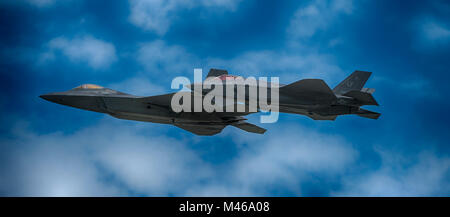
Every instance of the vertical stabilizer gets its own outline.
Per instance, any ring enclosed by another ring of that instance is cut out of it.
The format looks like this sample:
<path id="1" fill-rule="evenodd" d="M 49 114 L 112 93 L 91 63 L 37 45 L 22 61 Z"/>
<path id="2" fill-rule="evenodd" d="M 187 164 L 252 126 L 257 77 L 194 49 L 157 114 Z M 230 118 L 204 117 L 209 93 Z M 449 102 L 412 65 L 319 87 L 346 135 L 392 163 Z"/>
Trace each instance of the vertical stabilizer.
<path id="1" fill-rule="evenodd" d="M 227 75 L 228 73 L 228 71 L 227 70 L 217 69 L 212 68 L 207 75 L 207 77 L 217 77 L 223 75 Z"/>
<path id="2" fill-rule="evenodd" d="M 363 71 L 358 71 L 358 70 L 353 72 L 353 73 L 340 83 L 333 89 L 334 94 L 342 95 L 352 90 L 356 90 L 360 91 L 363 87 L 367 81 L 371 74 L 371 72 Z"/>

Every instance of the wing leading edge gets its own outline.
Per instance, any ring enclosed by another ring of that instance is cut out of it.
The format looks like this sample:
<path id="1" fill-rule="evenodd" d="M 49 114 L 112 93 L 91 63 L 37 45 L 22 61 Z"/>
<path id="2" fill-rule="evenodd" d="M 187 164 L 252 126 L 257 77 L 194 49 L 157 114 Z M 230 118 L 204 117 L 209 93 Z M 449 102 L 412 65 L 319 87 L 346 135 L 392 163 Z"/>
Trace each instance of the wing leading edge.
<path id="1" fill-rule="evenodd" d="M 188 131 L 197 135 L 202 135 L 209 136 L 217 134 L 221 132 L 226 126 L 230 125 L 240 129 L 251 133 L 264 134 L 266 131 L 266 129 L 260 127 L 242 120 L 237 122 L 231 123 L 219 123 L 215 124 L 203 123 L 174 123 L 173 125 L 178 127 L 184 130 Z"/>
<path id="2" fill-rule="evenodd" d="M 204 135 L 209 136 L 217 134 L 221 132 L 227 125 L 225 124 L 217 124 L 213 125 L 207 124 L 196 124 L 178 123 L 172 124 L 184 130 L 188 131 L 197 135 Z"/>

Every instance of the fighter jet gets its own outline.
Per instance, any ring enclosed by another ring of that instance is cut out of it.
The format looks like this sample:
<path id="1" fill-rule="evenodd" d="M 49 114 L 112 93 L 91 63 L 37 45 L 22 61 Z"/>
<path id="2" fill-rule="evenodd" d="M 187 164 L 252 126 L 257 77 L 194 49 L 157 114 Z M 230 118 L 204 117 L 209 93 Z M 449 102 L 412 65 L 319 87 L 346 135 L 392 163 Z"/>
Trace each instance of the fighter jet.
<path id="1" fill-rule="evenodd" d="M 176 93 L 144 97 L 132 95 L 92 84 L 85 84 L 67 91 L 46 94 L 39 96 L 46 100 L 63 105 L 96 112 L 105 113 L 120 119 L 140 121 L 174 125 L 197 135 L 214 135 L 220 133 L 226 126 L 230 125 L 251 133 L 264 134 L 267 130 L 247 122 L 245 116 L 255 112 L 250 112 L 248 108 L 243 112 L 229 112 L 225 109 L 221 112 L 208 112 L 204 111 L 198 112 L 174 112 L 171 106 L 172 98 Z M 279 112 L 305 115 L 315 120 L 334 120 L 340 115 L 355 114 L 362 117 L 373 119 L 377 119 L 381 114 L 360 108 L 365 105 L 378 105 L 372 95 L 374 88 L 362 88 L 370 76 L 372 72 L 355 71 L 332 90 L 322 79 L 305 79 L 286 85 L 279 85 L 277 91 L 279 91 Z M 212 69 L 208 73 L 207 78 L 215 77 L 225 81 L 230 76 L 226 70 Z M 194 99 L 195 92 L 190 92 Z M 200 96 L 204 98 L 204 93 Z"/>

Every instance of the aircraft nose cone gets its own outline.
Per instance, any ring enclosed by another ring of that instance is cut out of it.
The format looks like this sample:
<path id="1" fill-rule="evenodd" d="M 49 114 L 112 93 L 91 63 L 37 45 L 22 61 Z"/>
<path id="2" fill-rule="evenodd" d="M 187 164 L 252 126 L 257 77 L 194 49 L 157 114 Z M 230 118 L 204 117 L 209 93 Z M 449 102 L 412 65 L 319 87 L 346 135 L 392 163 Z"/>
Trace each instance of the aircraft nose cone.
<path id="1" fill-rule="evenodd" d="M 45 94 L 38 96 L 41 98 L 51 102 L 60 103 L 61 99 L 61 96 L 57 94 L 55 94 L 49 93 L 51 94 Z"/>
<path id="2" fill-rule="evenodd" d="M 41 95 L 39 97 L 43 99 L 48 100 L 50 99 L 50 95 L 46 94 Z"/>

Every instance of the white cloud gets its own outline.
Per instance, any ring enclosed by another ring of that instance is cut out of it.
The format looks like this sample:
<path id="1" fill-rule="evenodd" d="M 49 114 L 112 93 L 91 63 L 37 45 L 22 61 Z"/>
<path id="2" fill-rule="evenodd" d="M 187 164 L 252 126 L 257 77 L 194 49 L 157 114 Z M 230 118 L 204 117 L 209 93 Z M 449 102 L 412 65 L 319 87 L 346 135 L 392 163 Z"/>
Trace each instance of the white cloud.
<path id="1" fill-rule="evenodd" d="M 446 157 L 438 157 L 432 152 L 428 151 L 412 157 L 394 152 L 377 149 L 382 161 L 380 169 L 363 173 L 356 166 L 366 159 L 360 159 L 358 151 L 341 137 L 322 133 L 297 125 L 279 123 L 262 136 L 245 133 L 237 129 L 225 131 L 222 137 L 233 138 L 227 145 L 235 145 L 238 153 L 223 164 L 211 164 L 202 160 L 198 150 L 188 148 L 197 142 L 210 139 L 206 137 L 186 138 L 182 139 L 163 136 L 165 128 L 161 125 L 130 122 L 108 118 L 98 124 L 70 134 L 55 133 L 45 134 L 38 134 L 31 131 L 24 125 L 16 124 L 9 139 L 1 138 L 0 143 L 5 148 L 1 160 L 0 171 L 4 178 L 0 179 L 0 192 L 5 195 L 22 196 L 102 196 L 135 194 L 157 196 L 268 196 L 282 188 L 284 192 L 301 196 L 305 194 L 302 186 L 316 182 L 321 185 L 324 192 L 329 192 L 333 195 L 360 196 L 428 196 L 445 194 L 450 191 L 447 180 L 450 170 L 450 159 Z M 344 182 L 341 189 L 328 189 L 329 179 Z"/>
<path id="2" fill-rule="evenodd" d="M 170 27 L 172 20 L 176 17 L 176 13 L 178 10 L 189 9 L 197 7 L 206 7 L 210 8 L 217 7 L 223 10 L 234 10 L 240 1 L 241 0 L 201 0 L 195 1 L 183 0 L 179 1 L 175 0 L 129 0 L 131 13 L 129 19 L 135 25 L 144 29 L 155 31 L 159 35 L 164 35 Z"/>
<path id="3" fill-rule="evenodd" d="M 188 149 L 179 141 L 164 136 L 162 137 L 153 136 L 152 138 L 143 136 L 139 136 L 128 131 L 125 135 L 122 133 L 118 136 L 113 136 L 114 138 L 108 141 L 104 141 L 102 137 L 100 141 L 103 144 L 108 144 L 108 146 L 102 146 L 97 153 L 99 161 L 104 167 L 118 179 L 125 183 L 129 189 L 149 195 L 167 195 L 182 192 L 191 185 L 199 182 L 209 174 L 208 166 L 199 159 L 194 152 Z"/>
<path id="4" fill-rule="evenodd" d="M 411 21 L 411 25 L 410 27 L 412 35 L 412 48 L 416 49 L 421 52 L 434 52 L 440 49 L 447 48 L 450 43 L 450 23 L 447 22 L 437 17 L 432 16 L 428 15 L 422 15 Z"/>
<path id="5" fill-rule="evenodd" d="M 226 69 L 233 74 L 245 76 L 280 76 L 281 81 L 290 82 L 303 78 L 322 78 L 328 81 L 335 81 L 340 80 L 344 77 L 346 73 L 336 66 L 333 57 L 329 55 L 317 53 L 313 51 L 303 54 L 297 51 L 290 50 L 277 52 L 264 50 L 260 51 L 249 51 L 228 59 L 212 57 L 200 58 L 181 47 L 176 45 L 168 45 L 160 39 L 154 42 L 143 44 L 137 54 L 138 61 L 145 67 L 145 71 L 152 75 L 162 76 L 162 78 L 168 78 L 172 79 L 176 76 L 185 75 L 192 79 L 193 73 L 193 69 L 198 67 L 204 69 L 204 76 L 210 68 L 221 68 Z"/>
<path id="6" fill-rule="evenodd" d="M 146 43 L 142 45 L 137 53 L 137 58 L 140 63 L 145 67 L 146 71 L 154 75 L 165 77 L 169 75 L 173 75 L 192 74 L 194 68 L 198 62 L 198 58 L 196 56 L 189 53 L 183 48 L 179 46 L 175 45 L 169 46 L 165 42 L 160 40 L 157 40 L 150 43 Z"/>
<path id="7" fill-rule="evenodd" d="M 138 55 L 139 62 L 144 66 L 146 71 L 152 74 L 156 73 L 162 76 L 171 78 L 181 75 L 192 76 L 193 68 L 203 68 L 205 73 L 211 68 L 222 68 L 227 69 L 231 73 L 244 76 L 279 76 L 282 83 L 289 83 L 296 80 L 304 78 L 320 78 L 332 83 L 336 83 L 344 78 L 349 72 L 344 72 L 335 62 L 333 56 L 319 52 L 317 48 L 309 46 L 305 44 L 298 44 L 296 40 L 314 35 L 319 30 L 324 30 L 330 25 L 332 25 L 334 19 L 341 14 L 350 14 L 354 9 L 353 1 L 327 1 L 317 0 L 304 7 L 299 9 L 293 18 L 287 31 L 289 34 L 289 46 L 276 51 L 268 50 L 253 50 L 247 51 L 230 58 L 218 58 L 214 56 L 204 57 L 200 58 L 181 47 L 176 45 L 168 45 L 163 41 L 159 40 L 149 43 L 143 44 L 139 50 Z M 329 42 L 331 47 L 343 42 L 340 38 Z M 169 5 L 171 1 L 164 3 Z M 143 2 L 137 1 L 136 4 Z"/>
<path id="8" fill-rule="evenodd" d="M 305 54 L 289 51 L 285 52 L 263 51 L 249 51 L 230 59 L 209 58 L 207 65 L 213 67 L 221 67 L 243 76 L 279 76 L 281 82 L 291 82 L 305 78 L 320 78 L 328 80 L 342 79 L 338 76 L 345 73 L 340 68 L 335 65 L 332 56 L 312 52 Z"/>
<path id="9" fill-rule="evenodd" d="M 25 0 L 29 3 L 36 6 L 41 7 L 45 7 L 51 5 L 56 1 L 54 0 Z"/>
<path id="10" fill-rule="evenodd" d="M 78 37 L 70 39 L 63 37 L 58 37 L 53 39 L 48 42 L 48 51 L 41 55 L 41 61 L 46 61 L 54 59 L 56 55 L 62 54 L 68 58 L 72 61 L 76 63 L 86 63 L 91 67 L 95 69 L 103 69 L 108 68 L 111 64 L 117 60 L 116 51 L 114 45 L 110 43 L 100 40 L 91 36 L 85 36 L 83 37 Z"/>
<path id="11" fill-rule="evenodd" d="M 165 88 L 156 84 L 143 75 L 138 75 L 136 76 L 121 82 L 115 83 L 108 85 L 109 88 L 123 92 L 139 96 L 147 96 L 160 94 L 164 94 L 165 92 Z"/>
<path id="12" fill-rule="evenodd" d="M 169 45 L 163 41 L 159 40 L 149 43 L 144 44 L 140 47 L 137 58 L 141 64 L 145 67 L 145 71 L 160 76 L 172 78 L 179 75 L 192 76 L 193 72 L 193 68 L 203 68 L 205 73 L 211 68 L 220 68 L 227 69 L 231 73 L 244 76 L 279 76 L 282 83 L 289 83 L 296 80 L 304 78 L 320 78 L 332 83 L 336 83 L 346 77 L 350 72 L 344 72 L 335 62 L 333 56 L 319 52 L 317 48 L 309 46 L 305 44 L 298 44 L 296 40 L 305 36 L 311 36 L 319 30 L 325 30 L 328 25 L 332 25 L 334 19 L 341 14 L 350 14 L 354 9 L 353 1 L 328 1 L 316 0 L 305 7 L 299 9 L 293 18 L 287 31 L 289 34 L 289 46 L 276 51 L 268 50 L 254 50 L 247 51 L 230 58 L 218 58 L 214 56 L 204 57 L 201 58 L 191 53 L 180 46 L 174 45 Z M 339 38 L 329 42 L 330 46 L 334 46 L 339 43 L 343 43 L 343 39 Z M 148 4 L 137 0 L 134 4 Z M 171 0 L 163 4 L 171 5 Z"/>
<path id="13" fill-rule="evenodd" d="M 299 39 L 308 38 L 314 35 L 319 31 L 325 30 L 332 24 L 333 20 L 338 16 L 342 14 L 351 14 L 353 10 L 353 1 L 349 0 L 330 1 L 326 0 L 315 0 L 306 6 L 298 9 L 291 21 L 289 27 L 287 31 L 290 36 L 294 39 Z"/>
<path id="14" fill-rule="evenodd" d="M 0 2 L 0 6 L 2 4 L 27 4 L 36 7 L 40 9 L 50 8 L 50 7 L 60 3 L 64 3 L 71 2 L 74 0 L 3 0 Z"/>
<path id="15" fill-rule="evenodd" d="M 247 191 L 252 191 L 270 188 L 271 184 L 280 184 L 292 191 L 297 191 L 301 196 L 301 189 L 296 189 L 301 187 L 303 175 L 314 173 L 338 174 L 344 171 L 346 167 L 354 162 L 358 156 L 357 151 L 353 149 L 351 144 L 336 136 L 323 134 L 301 127 L 294 125 L 283 125 L 281 130 L 274 129 L 264 138 L 256 139 L 251 136 L 246 136 L 240 141 L 251 145 L 248 149 L 242 151 L 242 155 L 235 163 L 236 179 L 238 185 L 250 189 Z"/>
<path id="16" fill-rule="evenodd" d="M 1 171 L 8 179 L 1 179 L 0 191 L 7 195 L 60 196 L 91 196 L 126 195 L 132 193 L 163 196 L 168 195 L 264 195 L 271 190 L 271 183 L 278 182 L 285 184 L 288 189 L 293 191 L 300 186 L 302 176 L 307 173 L 323 173 L 338 174 L 344 170 L 345 166 L 353 162 L 357 154 L 350 145 L 338 137 L 325 135 L 297 126 L 284 126 L 288 131 L 274 130 L 263 138 L 243 133 L 227 135 L 237 140 L 237 144 L 241 147 L 237 158 L 227 163 L 226 168 L 222 165 L 214 165 L 204 162 L 194 150 L 190 149 L 187 143 L 195 143 L 199 138 L 183 140 L 162 136 L 162 126 L 154 124 L 127 124 L 123 121 L 108 118 L 97 125 L 83 129 L 71 134 L 52 133 L 48 134 L 35 134 L 23 125 L 16 125 L 13 131 L 11 140 L 1 140 L 2 145 L 9 147 L 8 158 L 2 158 L 2 165 L 9 169 Z"/>
<path id="17" fill-rule="evenodd" d="M 420 26 L 420 32 L 421 30 L 423 40 L 428 43 L 431 44 L 435 44 L 433 45 L 439 44 L 446 43 L 450 41 L 450 28 L 449 28 L 442 24 L 438 23 L 437 22 L 428 20 L 428 21 L 423 22 Z"/>
<path id="18" fill-rule="evenodd" d="M 301 196 L 302 192 L 301 186 L 307 181 L 303 178 L 312 174 L 325 174 L 338 175 L 343 173 L 347 166 L 351 165 L 357 158 L 358 154 L 356 150 L 348 143 L 341 138 L 320 133 L 314 131 L 297 125 L 291 125 L 278 123 L 277 128 L 270 129 L 264 136 L 238 133 L 224 136 L 233 138 L 233 142 L 240 146 L 239 154 L 232 162 L 228 162 L 226 168 L 221 170 L 223 180 L 213 180 L 207 186 L 202 185 L 188 191 L 185 195 L 202 196 L 269 196 L 271 192 L 282 186 L 283 189 Z"/>
<path id="19" fill-rule="evenodd" d="M 106 185 L 102 182 L 86 151 L 79 143 L 80 138 L 68 137 L 59 133 L 54 133 L 46 135 L 38 135 L 25 129 L 20 129 L 20 132 L 16 132 L 14 135 L 17 139 L 8 141 L 1 141 L 3 148 L 8 146 L 15 151 L 8 153 L 7 159 L 10 160 L 4 165 L 7 169 L 2 172 L 2 176 L 0 191 L 4 194 L 12 196 L 108 196 L 118 194 L 119 190 L 112 186 Z"/>
<path id="20" fill-rule="evenodd" d="M 354 4 L 353 0 L 334 0 L 329 4 L 331 4 L 331 8 L 335 11 L 341 13 L 350 14 L 353 12 L 354 8 Z"/>
<path id="21" fill-rule="evenodd" d="M 8 153 L 8 162 L 2 164 L 8 168 L 2 172 L 5 178 L 1 180 L 0 192 L 7 195 L 24 196 L 93 196 L 126 195 L 130 192 L 149 195 L 158 195 L 162 196 L 182 191 L 191 184 L 198 182 L 208 174 L 208 165 L 202 163 L 195 153 L 188 149 L 179 141 L 154 133 L 154 129 L 147 125 L 126 125 L 124 121 L 108 119 L 98 125 L 83 129 L 73 134 L 52 133 L 48 134 L 35 134 L 22 125 L 16 126 L 12 140 L 1 140 L 1 145 L 13 151 Z"/>
<path id="22" fill-rule="evenodd" d="M 381 169 L 355 177 L 345 177 L 344 182 L 345 188 L 342 192 L 338 192 L 337 195 L 352 196 L 424 196 L 439 195 L 446 196 L 450 190 L 449 184 L 447 179 L 450 174 L 450 158 L 446 157 L 437 157 L 435 153 L 425 151 L 419 154 L 406 157 L 389 151 L 379 151 L 382 161 Z"/>
<path id="23" fill-rule="evenodd" d="M 441 97 L 441 94 L 435 90 L 431 81 L 425 78 L 421 77 L 412 78 L 400 80 L 387 77 L 384 77 L 376 75 L 373 79 L 374 82 L 379 83 L 379 86 L 389 86 L 394 89 L 402 91 L 405 96 L 418 97 L 437 98 Z"/>

